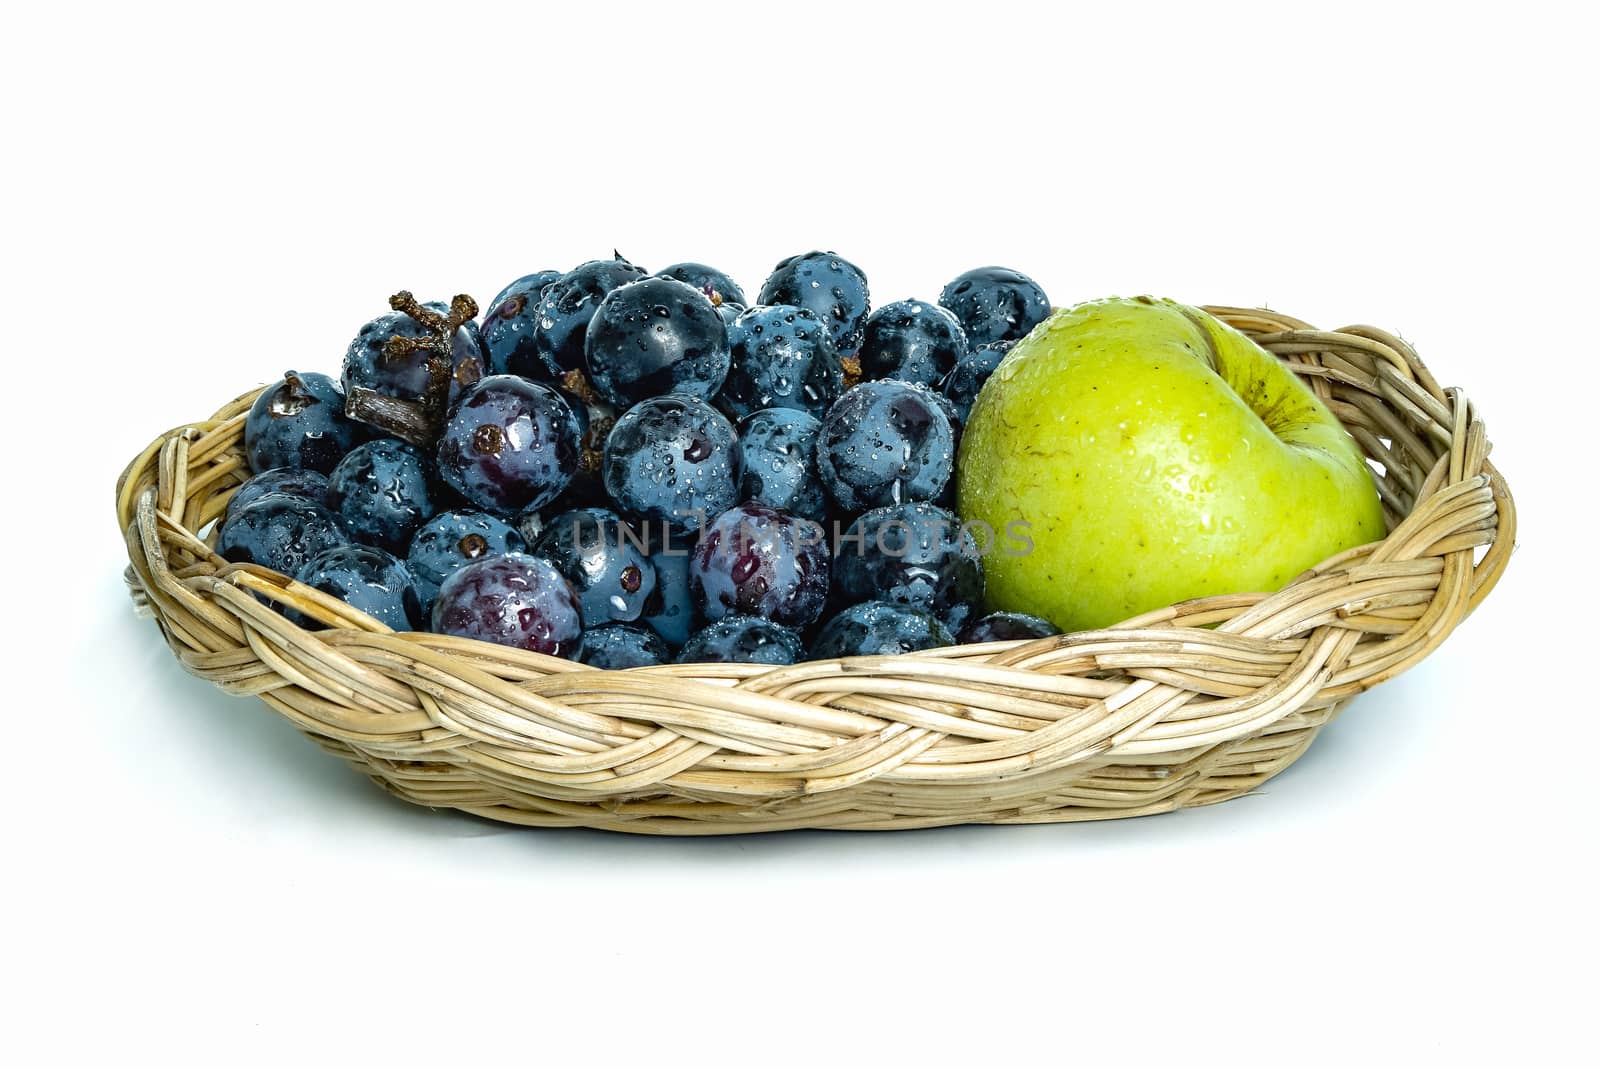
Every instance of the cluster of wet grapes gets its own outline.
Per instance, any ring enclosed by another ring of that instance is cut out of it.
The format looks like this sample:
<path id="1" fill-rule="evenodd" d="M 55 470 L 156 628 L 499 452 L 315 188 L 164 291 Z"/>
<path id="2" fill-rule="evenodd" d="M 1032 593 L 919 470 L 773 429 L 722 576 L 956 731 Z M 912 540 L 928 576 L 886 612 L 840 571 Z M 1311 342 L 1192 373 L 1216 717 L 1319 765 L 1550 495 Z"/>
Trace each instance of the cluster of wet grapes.
<path id="1" fill-rule="evenodd" d="M 270 567 L 401 630 L 430 629 L 619 669 L 673 661 L 790 664 L 806 658 L 900 653 L 955 643 L 1041 637 L 1057 631 L 1034 616 L 984 612 L 983 547 L 953 511 L 956 445 L 976 394 L 1010 347 L 1050 313 L 1045 293 L 1026 275 L 996 266 L 968 271 L 946 286 L 936 304 L 910 299 L 871 309 L 865 274 L 835 253 L 812 252 L 781 261 L 751 303 L 731 277 L 704 264 L 682 263 L 651 274 L 620 257 L 521 277 L 498 294 L 480 322 L 470 298 L 424 305 L 402 292 L 350 342 L 340 379 L 292 371 L 262 392 L 247 416 L 244 442 L 253 476 L 234 492 L 216 534 L 223 558 Z"/>

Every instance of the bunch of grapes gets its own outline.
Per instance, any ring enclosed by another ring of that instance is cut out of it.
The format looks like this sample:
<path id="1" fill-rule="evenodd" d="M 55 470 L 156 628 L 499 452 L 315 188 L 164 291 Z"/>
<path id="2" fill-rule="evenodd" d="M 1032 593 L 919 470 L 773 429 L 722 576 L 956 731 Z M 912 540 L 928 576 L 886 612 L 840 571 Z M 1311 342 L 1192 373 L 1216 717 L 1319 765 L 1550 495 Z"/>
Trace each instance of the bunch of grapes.
<path id="1" fill-rule="evenodd" d="M 480 324 L 471 298 L 424 305 L 402 292 L 349 343 L 340 379 L 292 371 L 261 393 L 246 419 L 245 446 L 253 476 L 235 492 L 217 532 L 222 557 L 276 569 L 400 630 L 429 629 L 619 669 L 674 661 L 792 664 L 809 656 L 891 655 L 949 644 L 1042 637 L 1057 631 L 1041 618 L 984 611 L 983 555 L 995 549 L 992 530 L 983 544 L 952 510 L 957 443 L 976 394 L 1010 348 L 1048 315 L 1050 303 L 1036 282 L 997 266 L 968 271 L 945 287 L 937 304 L 907 299 L 872 309 L 863 271 L 834 253 L 812 252 L 781 261 L 750 303 L 731 277 L 705 264 L 681 263 L 652 274 L 619 257 L 517 278 L 492 301 Z"/>

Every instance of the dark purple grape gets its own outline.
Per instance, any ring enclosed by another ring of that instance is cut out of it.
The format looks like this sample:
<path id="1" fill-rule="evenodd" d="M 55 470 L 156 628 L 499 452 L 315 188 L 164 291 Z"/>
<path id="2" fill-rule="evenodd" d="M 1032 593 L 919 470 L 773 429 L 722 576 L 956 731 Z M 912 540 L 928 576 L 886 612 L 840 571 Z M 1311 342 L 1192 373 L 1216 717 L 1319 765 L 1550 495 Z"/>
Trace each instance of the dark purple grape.
<path id="1" fill-rule="evenodd" d="M 952 312 L 962 325 L 969 345 L 974 348 L 995 342 L 1020 340 L 1051 314 L 1051 304 L 1040 286 L 1029 277 L 1008 268 L 989 266 L 968 271 L 946 284 L 938 303 Z"/>
<path id="2" fill-rule="evenodd" d="M 860 343 L 864 321 L 871 305 L 866 277 L 860 269 L 833 253 L 815 251 L 790 257 L 780 262 L 765 282 L 756 303 L 762 305 L 791 305 L 812 310 L 827 326 L 836 349 L 841 356 L 854 354 Z"/>
<path id="3" fill-rule="evenodd" d="M 863 382 L 846 392 L 824 417 L 816 442 L 818 471 L 824 485 L 843 511 L 853 513 L 890 504 L 936 499 L 948 484 L 954 465 L 954 430 L 939 398 L 924 386 L 895 380 Z"/>
<path id="4" fill-rule="evenodd" d="M 455 571 L 443 583 L 434 604 L 432 623 L 436 633 L 482 640 L 553 656 L 573 657 L 582 632 L 581 611 L 577 596 L 567 581 L 548 561 L 519 552 L 479 559 Z"/>
<path id="5" fill-rule="evenodd" d="M 394 337 L 423 338 L 435 335 L 404 312 L 393 311 L 368 322 L 350 344 L 346 352 L 341 381 L 346 397 L 356 388 L 367 388 L 381 395 L 419 403 L 428 392 L 432 379 L 427 366 L 431 353 L 425 349 L 415 349 L 397 356 L 387 351 L 387 342 Z M 462 326 L 452 335 L 452 362 L 449 396 L 451 402 L 487 373 L 487 356 L 476 327 Z M 434 302 L 422 306 L 442 314 L 448 314 L 447 306 Z"/>
<path id="6" fill-rule="evenodd" d="M 696 532 L 702 522 L 732 506 L 738 500 L 739 480 L 736 431 L 726 418 L 703 401 L 692 397 L 671 395 L 641 401 L 620 418 L 606 441 L 603 469 L 605 487 L 622 511 L 657 532 L 665 525 L 681 533 Z"/>
<path id="7" fill-rule="evenodd" d="M 690 582 L 695 605 L 705 618 L 713 620 L 735 613 L 761 616 L 781 625 L 802 628 L 817 620 L 826 605 L 829 587 L 829 555 L 822 526 L 752 501 L 724 511 L 704 530 L 690 564 Z"/>
<path id="8" fill-rule="evenodd" d="M 827 518 L 827 498 L 817 470 L 815 444 L 821 421 L 806 412 L 787 408 L 770 408 L 747 415 L 738 425 L 739 466 L 743 469 L 740 494 L 744 499 L 783 509 L 801 517 L 820 523 Z"/>
<path id="9" fill-rule="evenodd" d="M 1006 612 L 994 612 L 976 620 L 960 631 L 958 638 L 959 644 L 974 644 L 1001 641 L 1038 639 L 1059 634 L 1060 630 L 1047 620 L 1039 617 L 1022 613 Z"/>
<path id="10" fill-rule="evenodd" d="M 646 628 L 618 623 L 585 630 L 575 657 L 578 661 L 602 669 L 623 669 L 661 664 L 671 661 L 672 653 L 660 636 Z"/>
<path id="11" fill-rule="evenodd" d="M 696 632 L 683 647 L 676 658 L 677 663 L 748 663 L 780 666 L 794 664 L 804 657 L 804 644 L 799 632 L 766 619 L 745 615 L 729 615 L 712 623 Z"/>
<path id="12" fill-rule="evenodd" d="M 449 413 L 438 447 L 439 472 L 445 482 L 476 507 L 503 514 L 540 508 L 556 498 L 570 483 L 579 466 L 580 422 L 565 399 L 555 389 L 515 375 L 492 375 L 466 391 Z"/>
<path id="13" fill-rule="evenodd" d="M 613 259 L 590 261 L 561 276 L 543 289 L 538 306 L 533 338 L 535 354 L 551 380 L 559 380 L 569 371 L 583 368 L 587 329 L 601 302 L 608 293 L 622 285 L 642 279 L 648 273 L 619 256 Z"/>
<path id="14" fill-rule="evenodd" d="M 599 393 L 622 409 L 653 396 L 675 393 L 711 400 L 722 387 L 729 368 L 728 329 L 708 297 L 685 283 L 669 278 L 652 277 L 617 287 L 603 298 L 589 325 L 585 343 L 585 361 L 591 381 Z"/>
<path id="15" fill-rule="evenodd" d="M 951 645 L 955 643 L 948 629 L 928 611 L 878 601 L 870 601 L 847 608 L 824 624 L 813 643 L 810 658 L 814 660 L 873 655 L 898 655 L 920 650 Z"/>
<path id="16" fill-rule="evenodd" d="M 867 379 L 899 379 L 935 387 L 967 352 L 968 346 L 964 331 L 954 315 L 943 307 L 917 300 L 904 300 L 878 307 L 866 320 L 859 354 L 863 373 Z"/>
<path id="17" fill-rule="evenodd" d="M 413 631 L 423 618 L 413 577 L 406 564 L 389 553 L 371 546 L 348 544 L 326 549 L 311 557 L 295 574 L 296 580 L 330 595 L 371 616 L 396 631 Z M 314 627 L 319 624 L 304 620 Z"/>
<path id="18" fill-rule="evenodd" d="M 323 550 L 350 543 L 350 538 L 336 514 L 320 503 L 284 493 L 268 493 L 239 510 L 220 526 L 216 547 L 217 553 L 230 562 L 252 563 L 292 576 L 313 556 Z"/>
<path id="19" fill-rule="evenodd" d="M 700 263 L 686 262 L 669 266 L 657 272 L 657 276 L 671 278 L 681 281 L 706 294 L 719 306 L 730 304 L 745 306 L 747 302 L 742 289 L 724 272 Z"/>
<path id="20" fill-rule="evenodd" d="M 694 610 L 690 585 L 689 570 L 692 552 L 691 542 L 682 534 L 665 535 L 665 531 L 658 528 L 649 531 L 653 536 L 649 558 L 656 574 L 656 586 L 640 621 L 648 624 L 674 651 L 685 644 L 698 620 Z"/>
<path id="21" fill-rule="evenodd" d="M 309 470 L 327 474 L 349 450 L 369 435 L 365 427 L 343 415 L 344 395 L 335 382 L 326 375 L 288 371 L 282 380 L 265 388 L 255 401 L 247 416 L 244 435 L 247 457 L 251 470 L 256 473 L 283 467 Z"/>
<path id="22" fill-rule="evenodd" d="M 488 374 L 514 374 L 535 378 L 548 376 L 548 370 L 538 358 L 533 341 L 534 328 L 538 320 L 538 309 L 543 289 L 562 276 L 560 271 L 546 270 L 524 276 L 507 285 L 488 306 L 480 333 L 488 356 Z"/>
<path id="23" fill-rule="evenodd" d="M 435 514 L 437 507 L 433 486 L 435 475 L 432 462 L 418 448 L 393 438 L 379 438 L 355 448 L 336 466 L 329 479 L 331 492 L 343 522 L 354 540 L 395 553 L 404 553 L 416 529 Z"/>
<path id="24" fill-rule="evenodd" d="M 270 493 L 280 493 L 303 498 L 332 508 L 334 503 L 327 476 L 316 471 L 281 467 L 261 472 L 240 485 L 229 499 L 223 521 L 230 521 L 239 510 Z"/>
<path id="25" fill-rule="evenodd" d="M 737 419 L 766 408 L 796 408 L 821 417 L 843 391 L 843 372 L 839 357 L 825 324 L 812 311 L 787 305 L 751 308 L 739 314 L 729 329 L 731 365 L 718 402 L 725 412 Z"/>
<path id="26" fill-rule="evenodd" d="M 929 503 L 917 502 L 874 509 L 860 516 L 839 540 L 834 566 L 836 593 L 846 603 L 878 600 L 928 610 L 953 631 L 960 628 L 980 611 L 985 587 L 981 556 L 975 539 L 955 514 Z"/>
<path id="27" fill-rule="evenodd" d="M 960 422 L 965 423 L 983 385 L 1014 345 L 1014 341 L 1001 341 L 979 346 L 957 361 L 956 365 L 939 384 L 940 392 L 953 404 Z"/>
<path id="28" fill-rule="evenodd" d="M 456 509 L 437 514 L 418 529 L 410 542 L 406 560 L 414 579 L 425 618 L 431 614 L 432 605 L 444 580 L 452 573 L 477 559 L 525 550 L 526 542 L 519 531 L 495 516 L 476 510 Z"/>
<path id="29" fill-rule="evenodd" d="M 534 554 L 551 562 L 565 576 L 579 597 L 585 627 L 640 620 L 654 591 L 657 577 L 646 551 L 649 543 L 613 512 L 599 507 L 566 512 L 550 520 L 532 550 Z"/>

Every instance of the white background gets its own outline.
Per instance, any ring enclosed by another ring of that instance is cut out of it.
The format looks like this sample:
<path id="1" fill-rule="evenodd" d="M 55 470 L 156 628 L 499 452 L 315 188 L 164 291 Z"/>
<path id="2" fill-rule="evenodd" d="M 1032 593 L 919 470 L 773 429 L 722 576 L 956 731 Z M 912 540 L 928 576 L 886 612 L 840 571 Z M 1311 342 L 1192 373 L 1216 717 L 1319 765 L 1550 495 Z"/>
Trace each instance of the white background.
<path id="1" fill-rule="evenodd" d="M 1585 5 L 1544 4 L 1011 7 L 968 5 L 509 5 L 30 6 L 7 16 L 4 65 L 5 485 L 8 869 L 2 1012 L 13 1062 L 349 1062 L 351 1056 L 450 1063 L 887 1062 L 1570 1062 L 1594 1054 L 1579 1025 L 1593 1008 L 1596 755 L 1591 492 L 1597 351 L 1593 35 Z M 1328 327 L 1370 321 L 1410 338 L 1439 377 L 1477 399 L 1522 513 L 1521 545 L 1499 591 L 1424 665 L 1360 699 L 1299 764 L 1252 799 L 1154 819 L 1078 826 L 683 841 L 513 829 L 394 803 L 253 701 L 227 698 L 185 674 L 125 598 L 111 496 L 116 472 L 150 439 L 288 368 L 336 372 L 345 342 L 394 289 L 486 299 L 516 275 L 609 254 L 614 247 L 646 266 L 693 258 L 724 266 L 752 292 L 782 255 L 831 247 L 866 268 L 876 302 L 936 293 L 959 270 L 993 261 L 1032 273 L 1058 303 L 1136 292 L 1276 308 Z"/>

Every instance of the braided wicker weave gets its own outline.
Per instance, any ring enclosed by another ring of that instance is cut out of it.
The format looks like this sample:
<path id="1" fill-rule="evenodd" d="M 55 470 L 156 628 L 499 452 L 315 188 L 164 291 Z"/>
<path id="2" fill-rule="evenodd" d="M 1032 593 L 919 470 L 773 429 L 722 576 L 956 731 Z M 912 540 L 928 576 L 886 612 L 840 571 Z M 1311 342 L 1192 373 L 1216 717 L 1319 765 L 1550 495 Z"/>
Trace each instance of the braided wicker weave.
<path id="1" fill-rule="evenodd" d="M 405 800 L 533 826 L 584 826 L 654 834 L 716 834 L 804 828 L 892 829 L 960 823 L 1037 823 L 1144 815 L 1229 799 L 1251 791 L 1295 761 L 1348 698 L 1408 669 L 1438 646 L 1495 585 L 1511 552 L 1516 516 L 1475 409 L 1458 390 L 1442 390 L 1405 341 L 1367 326 L 1326 333 L 1273 311 L 1208 307 L 1302 373 L 1374 461 L 1390 530 L 1386 539 L 1333 557 L 1277 593 L 1222 596 L 1182 603 L 1104 630 L 1050 638 L 782 667 L 701 664 L 607 671 L 464 639 L 389 631 L 373 619 L 267 569 L 224 562 L 202 536 L 248 473 L 241 442 L 252 390 L 204 421 L 165 433 L 131 463 L 117 486 L 117 511 L 131 558 L 128 583 L 186 669 L 233 694 L 256 694 L 316 741 Z M 288 604 L 335 627 L 314 632 L 297 627 L 262 601 Z"/>

